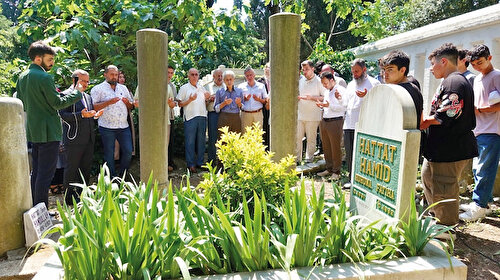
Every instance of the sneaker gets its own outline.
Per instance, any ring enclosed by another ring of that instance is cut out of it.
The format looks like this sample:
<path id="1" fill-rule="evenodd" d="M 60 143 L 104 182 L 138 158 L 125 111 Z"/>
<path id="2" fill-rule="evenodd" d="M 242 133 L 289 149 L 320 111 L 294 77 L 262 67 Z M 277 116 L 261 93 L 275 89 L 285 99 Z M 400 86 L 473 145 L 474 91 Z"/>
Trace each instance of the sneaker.
<path id="1" fill-rule="evenodd" d="M 351 187 L 351 183 L 347 183 L 343 185 L 342 188 L 342 189 L 347 190 L 349 190 Z"/>
<path id="2" fill-rule="evenodd" d="M 474 208 L 475 208 L 476 204 L 474 201 L 467 204 L 461 204 L 459 207 L 460 210 L 465 211 L 469 211 Z M 496 205 L 494 203 L 490 202 L 488 205 L 489 212 L 488 214 L 495 210 Z"/>
<path id="3" fill-rule="evenodd" d="M 459 209 L 463 211 L 469 211 L 474 207 L 476 206 L 476 203 L 473 201 L 469 203 L 460 204 Z"/>
<path id="4" fill-rule="evenodd" d="M 340 177 L 340 175 L 336 173 L 333 173 L 331 176 L 331 180 L 338 180 Z"/>
<path id="5" fill-rule="evenodd" d="M 332 173 L 328 170 L 324 170 L 324 171 L 317 173 L 318 176 L 323 177 L 330 175 Z"/>
<path id="6" fill-rule="evenodd" d="M 459 219 L 468 222 L 473 222 L 483 218 L 491 212 L 490 209 L 481 207 L 477 205 L 474 202 L 474 204 L 470 209 L 463 213 L 459 214 Z"/>

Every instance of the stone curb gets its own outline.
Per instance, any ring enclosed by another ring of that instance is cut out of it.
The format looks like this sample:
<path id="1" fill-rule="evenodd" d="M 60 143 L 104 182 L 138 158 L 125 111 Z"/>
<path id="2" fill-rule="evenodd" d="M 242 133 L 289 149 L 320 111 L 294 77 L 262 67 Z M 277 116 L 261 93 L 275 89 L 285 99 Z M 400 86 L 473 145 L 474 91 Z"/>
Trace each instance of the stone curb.
<path id="1" fill-rule="evenodd" d="M 401 280 L 465 280 L 467 277 L 467 266 L 455 258 L 451 257 L 452 269 L 444 252 L 439 248 L 432 244 L 428 244 L 424 251 L 424 256 L 412 257 L 405 259 L 401 259 L 385 261 L 375 261 L 367 263 L 349 263 L 319 267 L 308 267 L 293 269 L 290 273 L 280 269 L 254 272 L 239 273 L 219 275 L 213 275 L 191 278 L 195 280 L 266 280 L 271 279 L 275 280 L 282 279 L 320 279 L 324 280 L 343 279 L 350 279 L 355 280 L 367 278 L 374 280 L 382 279 Z M 56 253 L 54 253 L 49 260 L 32 280 L 60 280 L 63 272 L 61 264 Z"/>

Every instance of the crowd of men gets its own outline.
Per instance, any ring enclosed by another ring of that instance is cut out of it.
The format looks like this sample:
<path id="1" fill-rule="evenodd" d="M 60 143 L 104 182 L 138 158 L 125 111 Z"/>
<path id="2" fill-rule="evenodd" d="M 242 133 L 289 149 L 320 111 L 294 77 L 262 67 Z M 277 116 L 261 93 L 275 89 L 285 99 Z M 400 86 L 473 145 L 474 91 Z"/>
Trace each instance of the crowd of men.
<path id="1" fill-rule="evenodd" d="M 407 54 L 398 50 L 392 51 L 380 59 L 381 74 L 378 79 L 368 76 L 365 60 L 358 58 L 351 63 L 352 81 L 347 84 L 330 65 L 322 63 L 318 66 L 308 60 L 301 63 L 302 74 L 299 81 L 297 141 L 297 163 L 302 162 L 304 135 L 306 139 L 305 162 L 312 162 L 316 149 L 318 130 L 327 167 L 317 175 L 336 180 L 340 179 L 343 155 L 340 145 L 344 144 L 347 172 L 351 174 L 355 128 L 360 112 L 360 108 L 371 88 L 381 83 L 400 85 L 408 92 L 414 102 L 417 118 L 416 128 L 422 129 L 421 152 L 423 156 L 422 175 L 425 197 L 429 204 L 443 200 L 450 199 L 432 208 L 431 212 L 443 225 L 456 225 L 459 219 L 471 221 L 481 218 L 489 213 L 488 203 L 492 201 L 492 191 L 500 156 L 500 103 L 493 103 L 491 96 L 496 94 L 499 100 L 500 72 L 492 67 L 489 49 L 484 45 L 475 46 L 472 51 L 460 50 L 448 42 L 430 53 L 431 71 L 436 79 L 443 79 L 433 98 L 428 116 L 423 116 L 423 99 L 418 81 L 408 75 L 410 60 Z M 33 64 L 19 77 L 17 92 L 24 105 L 27 116 L 27 137 L 33 148 L 33 168 L 31 176 L 33 203 L 48 202 L 48 189 L 56 167 L 59 144 L 62 138 L 68 160 L 64 175 L 64 185 L 68 189 L 66 202 L 71 204 L 73 199 L 78 199 L 78 191 L 69 184 L 79 182 L 81 177 L 88 182 L 95 140 L 94 123 L 96 118 L 103 145 L 104 159 L 112 176 L 121 175 L 129 168 L 133 150 L 131 125 L 128 119 L 129 111 L 139 105 L 127 88 L 118 81 L 123 78 L 115 65 L 109 65 L 104 70 L 104 81 L 92 88 L 90 95 L 85 93 L 89 82 L 89 73 L 80 69 L 73 72 L 73 84 L 61 94 L 56 89 L 52 76 L 46 73 L 53 66 L 55 53 L 52 48 L 41 41 L 32 43 L 28 51 Z M 175 71 L 173 67 L 168 67 L 168 121 L 173 120 L 173 108 L 179 105 L 183 110 L 186 161 L 189 172 L 196 173 L 206 162 L 204 157 L 208 134 L 207 161 L 217 165 L 215 144 L 220 135 L 219 128 L 226 126 L 232 131 L 244 133 L 246 127 L 256 124 L 264 128 L 265 145 L 269 143 L 270 68 L 267 63 L 264 77 L 257 81 L 252 67 L 244 69 L 245 82 L 235 86 L 235 73 L 229 70 L 215 69 L 212 73 L 214 81 L 204 86 L 200 84 L 200 72 L 194 68 L 188 70 L 188 82 L 180 87 L 178 93 L 171 81 Z M 475 186 L 472 204 L 460 205 L 458 181 L 467 161 L 473 157 Z M 118 142 L 120 149 L 120 171 L 115 170 L 115 146 Z M 467 70 L 469 63 L 480 74 L 476 77 Z M 169 153 L 172 154 L 173 138 L 169 136 Z M 169 170 L 176 167 L 169 156 Z M 459 217 L 459 208 L 464 211 Z"/>

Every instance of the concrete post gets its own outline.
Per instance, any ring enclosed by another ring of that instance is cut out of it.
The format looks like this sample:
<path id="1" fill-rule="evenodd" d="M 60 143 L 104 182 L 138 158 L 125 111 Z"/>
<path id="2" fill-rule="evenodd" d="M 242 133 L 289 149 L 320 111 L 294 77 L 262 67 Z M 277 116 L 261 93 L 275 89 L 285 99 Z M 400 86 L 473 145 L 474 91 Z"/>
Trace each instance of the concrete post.
<path id="1" fill-rule="evenodd" d="M 167 138 L 168 124 L 167 85 L 168 51 L 168 38 L 166 33 L 162 31 L 154 29 L 142 29 L 137 32 L 137 59 L 139 102 L 140 169 L 141 181 L 147 182 L 152 171 L 153 173 L 153 179 L 158 182 L 160 187 L 165 188 L 168 182 L 168 145 Z"/>
<path id="2" fill-rule="evenodd" d="M 32 201 L 29 174 L 29 168 L 24 114 L 22 102 L 18 99 L 9 97 L 0 97 L 0 111 L 3 115 L 0 119 L 0 214 L 0 256 L 3 256 L 7 251 L 18 248 L 23 247 L 25 243 L 23 221 L 23 213 L 32 207 Z"/>
<path id="3" fill-rule="evenodd" d="M 269 18 L 270 24 L 270 44 L 271 84 L 271 104 L 270 117 L 271 121 L 270 130 L 270 150 L 275 153 L 275 160 L 278 161 L 288 155 L 295 155 L 296 145 L 297 116 L 299 68 L 300 64 L 299 58 L 300 52 L 300 28 L 301 20 L 299 15 L 291 13 L 281 13 L 273 15 Z"/>

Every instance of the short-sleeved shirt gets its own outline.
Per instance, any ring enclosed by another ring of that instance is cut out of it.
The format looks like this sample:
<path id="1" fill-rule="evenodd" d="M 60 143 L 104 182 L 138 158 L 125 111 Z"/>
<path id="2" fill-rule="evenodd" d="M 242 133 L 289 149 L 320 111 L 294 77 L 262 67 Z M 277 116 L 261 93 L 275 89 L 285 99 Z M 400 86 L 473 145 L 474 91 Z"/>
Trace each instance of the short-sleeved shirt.
<path id="1" fill-rule="evenodd" d="M 221 88 L 223 89 L 219 89 L 216 93 L 216 98 L 214 103 L 215 105 L 215 111 L 217 112 L 234 113 L 238 113 L 240 112 L 240 108 L 238 106 L 235 102 L 236 98 L 240 98 L 243 102 L 243 94 L 241 89 L 239 88 L 233 88 L 233 91 L 228 91 L 227 88 Z M 221 109 L 220 110 L 220 105 L 226 98 L 231 99 L 232 99 L 232 102 Z"/>
<path id="2" fill-rule="evenodd" d="M 474 112 L 474 95 L 472 87 L 463 75 L 458 72 L 453 72 L 446 77 L 442 82 L 440 87 L 432 100 L 430 115 L 434 115 L 435 119 L 442 123 L 439 125 L 432 125 L 428 128 L 426 145 L 424 153 L 425 158 L 431 162 L 451 162 L 473 158 L 478 155 L 476 140 L 472 131 L 476 124 L 476 120 Z"/>
<path id="3" fill-rule="evenodd" d="M 416 129 L 420 129 L 420 122 L 423 109 L 423 97 L 418 87 L 412 82 L 408 81 L 408 82 L 398 84 L 407 90 L 411 97 L 415 106 L 417 118 Z"/>
<path id="4" fill-rule="evenodd" d="M 328 90 L 324 88 L 321 82 L 321 79 L 314 74 L 314 77 L 308 80 L 305 76 L 301 76 L 299 80 L 299 96 L 305 96 L 307 95 L 315 97 L 327 95 Z M 298 100 L 298 121 L 321 121 L 322 117 L 322 113 L 321 109 L 317 106 L 315 101 L 309 100 Z"/>
<path id="5" fill-rule="evenodd" d="M 488 101 L 489 93 L 496 90 L 500 92 L 500 70 L 495 69 L 486 75 L 480 74 L 475 78 L 474 83 L 474 103 L 476 107 L 480 108 L 492 105 Z M 487 134 L 487 133 L 500 135 L 500 111 L 495 112 L 483 112 L 476 114 L 476 126 L 474 133 L 476 136 L 482 134 Z"/>
<path id="6" fill-rule="evenodd" d="M 192 94 L 197 94 L 197 98 L 188 104 L 189 105 L 184 106 L 184 118 L 186 122 L 198 116 L 205 117 L 207 116 L 207 112 L 205 100 L 205 90 L 199 83 L 194 87 L 191 83 L 187 83 L 180 88 L 177 97 L 177 99 L 183 102 L 187 101 Z"/>
<path id="7" fill-rule="evenodd" d="M 174 120 L 175 116 L 173 111 L 174 111 L 168 104 L 168 99 L 171 98 L 174 100 L 175 100 L 174 89 L 176 88 L 170 83 L 167 87 L 167 103 L 165 107 L 165 120 L 166 118 L 168 124 L 171 124 L 171 120 Z M 134 100 L 139 100 L 140 96 L 140 94 L 137 86 L 134 96 Z"/>
<path id="8" fill-rule="evenodd" d="M 121 129 L 129 127 L 127 119 L 128 115 L 128 109 L 126 105 L 121 101 L 119 101 L 114 104 L 112 104 L 104 108 L 102 116 L 98 120 L 98 125 L 105 128 L 114 129 Z M 107 101 L 116 97 L 122 98 L 123 97 L 127 98 L 131 102 L 133 102 L 133 98 L 130 93 L 126 86 L 121 84 L 117 83 L 114 91 L 109 82 L 105 81 L 92 88 L 91 92 L 91 96 L 94 104 L 95 104 Z"/>
<path id="9" fill-rule="evenodd" d="M 359 119 L 360 110 L 364 97 L 357 96 L 356 91 L 364 91 L 364 89 L 370 90 L 376 85 L 381 84 L 378 80 L 368 75 L 365 80 L 359 84 L 353 79 L 347 86 L 346 90 L 345 99 L 343 96 L 343 102 L 346 102 L 347 107 L 345 120 L 343 129 L 355 129 L 355 125 Z"/>
<path id="10" fill-rule="evenodd" d="M 328 107 L 323 108 L 323 118 L 329 118 L 344 117 L 346 106 L 339 100 L 335 97 L 335 92 L 338 91 L 341 96 L 345 93 L 345 89 L 342 85 L 336 84 L 333 89 L 328 92 L 329 93 L 325 95 L 324 101 L 328 101 L 329 105 Z"/>
<path id="11" fill-rule="evenodd" d="M 244 82 L 238 85 L 238 88 L 242 90 L 243 96 L 248 95 L 246 94 L 255 95 L 262 99 L 266 99 L 268 98 L 267 91 L 264 84 L 256 81 L 255 82 L 254 86 L 249 86 L 248 82 Z M 263 108 L 263 103 L 256 101 L 253 97 L 249 97 L 251 98 L 247 101 L 243 99 L 242 102 L 243 103 L 242 110 L 247 111 L 255 111 Z"/>
<path id="12" fill-rule="evenodd" d="M 217 86 L 213 81 L 205 86 L 205 89 L 209 92 L 211 97 L 216 95 L 217 92 L 221 89 L 225 88 L 224 82 L 223 84 L 222 82 L 220 86 Z M 215 104 L 215 100 L 211 102 L 209 102 L 206 104 L 207 108 L 207 111 L 211 112 L 215 111 L 215 107 L 214 109 Z"/>
<path id="13" fill-rule="evenodd" d="M 461 74 L 468 80 L 471 85 L 474 85 L 474 82 L 476 75 L 474 74 L 468 70 L 467 70 Z"/>

